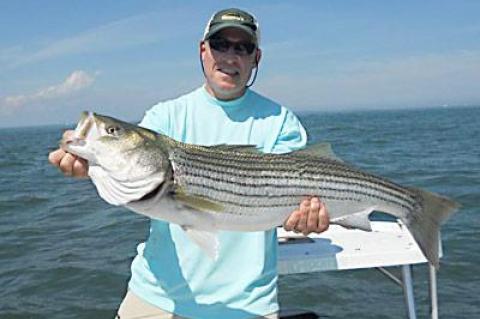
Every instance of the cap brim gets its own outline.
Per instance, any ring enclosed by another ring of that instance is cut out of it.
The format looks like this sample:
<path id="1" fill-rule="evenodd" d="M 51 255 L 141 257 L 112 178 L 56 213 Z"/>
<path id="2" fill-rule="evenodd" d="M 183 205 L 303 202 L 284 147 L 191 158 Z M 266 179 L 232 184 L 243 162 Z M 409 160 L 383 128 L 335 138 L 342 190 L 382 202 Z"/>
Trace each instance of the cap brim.
<path id="1" fill-rule="evenodd" d="M 256 43 L 257 41 L 256 34 L 250 27 L 242 25 L 240 25 L 237 23 L 222 23 L 218 25 L 216 25 L 211 27 L 208 33 L 205 35 L 204 40 L 207 40 L 215 34 L 224 29 L 229 28 L 236 28 L 241 30 L 245 32 L 252 37 L 252 38 Z"/>

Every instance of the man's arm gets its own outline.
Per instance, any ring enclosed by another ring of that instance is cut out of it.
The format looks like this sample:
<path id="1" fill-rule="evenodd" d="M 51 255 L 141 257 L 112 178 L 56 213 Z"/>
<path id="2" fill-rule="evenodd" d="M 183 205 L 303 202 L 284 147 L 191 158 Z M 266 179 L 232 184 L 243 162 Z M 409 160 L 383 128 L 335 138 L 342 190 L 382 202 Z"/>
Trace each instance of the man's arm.
<path id="1" fill-rule="evenodd" d="M 77 156 L 64 151 L 64 150 L 60 148 L 51 152 L 48 157 L 50 163 L 58 168 L 62 171 L 65 176 L 71 176 L 79 178 L 83 178 L 88 177 L 88 162 L 84 159 L 80 158 Z M 74 131 L 68 130 L 63 133 L 64 138 L 72 135 Z"/>
<path id="2" fill-rule="evenodd" d="M 329 219 L 328 210 L 318 197 L 310 197 L 303 200 L 297 209 L 293 211 L 285 221 L 283 225 L 285 230 L 289 231 L 293 231 L 307 235 L 313 232 L 320 233 L 328 229 L 329 225 Z M 282 153 L 287 151 L 291 151 L 305 147 L 307 139 L 307 135 L 304 128 L 296 116 L 292 112 L 288 111 L 286 117 L 273 151 Z"/>

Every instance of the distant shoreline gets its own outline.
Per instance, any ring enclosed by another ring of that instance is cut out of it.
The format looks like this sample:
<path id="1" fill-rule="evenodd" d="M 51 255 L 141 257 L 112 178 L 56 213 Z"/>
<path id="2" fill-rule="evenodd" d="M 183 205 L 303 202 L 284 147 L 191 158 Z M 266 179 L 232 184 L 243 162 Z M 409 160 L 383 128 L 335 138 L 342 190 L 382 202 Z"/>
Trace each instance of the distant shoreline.
<path id="1" fill-rule="evenodd" d="M 369 108 L 351 109 L 345 108 L 314 110 L 310 110 L 306 109 L 302 110 L 297 110 L 296 113 L 301 114 L 324 113 L 349 113 L 380 112 L 385 112 L 418 111 L 441 110 L 464 109 L 468 109 L 479 108 L 480 104 L 478 105 L 448 105 L 426 106 L 418 107 L 414 106 L 410 107 L 405 107 L 383 108 L 375 107 Z"/>
<path id="2" fill-rule="evenodd" d="M 331 114 L 338 113 L 354 113 L 377 112 L 396 112 L 413 111 L 411 112 L 420 111 L 441 110 L 468 109 L 479 108 L 480 105 L 464 105 L 460 106 L 452 105 L 442 105 L 440 106 L 410 107 L 382 109 L 384 108 L 372 108 L 350 109 L 345 108 L 335 109 L 334 108 L 328 109 L 315 110 L 303 109 L 295 111 L 300 117 L 312 114 L 325 113 Z M 13 129 L 55 128 L 64 129 L 72 128 L 76 126 L 76 121 L 71 123 L 55 123 L 32 125 L 24 124 L 26 125 L 8 126 L 0 126 L 0 130 Z M 133 123 L 138 123 L 141 119 L 133 120 L 126 119 L 126 121 Z M 107 114 L 105 115 L 116 116 L 113 114 Z"/>

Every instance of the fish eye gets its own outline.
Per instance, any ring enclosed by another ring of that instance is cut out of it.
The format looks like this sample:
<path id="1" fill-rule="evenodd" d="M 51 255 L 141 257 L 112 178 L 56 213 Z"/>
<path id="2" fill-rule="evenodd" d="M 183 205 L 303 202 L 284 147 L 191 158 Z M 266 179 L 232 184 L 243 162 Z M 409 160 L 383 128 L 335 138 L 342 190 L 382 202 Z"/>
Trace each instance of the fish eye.
<path id="1" fill-rule="evenodd" d="M 121 130 L 122 129 L 118 126 L 110 126 L 106 128 L 106 132 L 110 135 L 117 136 L 120 134 Z"/>

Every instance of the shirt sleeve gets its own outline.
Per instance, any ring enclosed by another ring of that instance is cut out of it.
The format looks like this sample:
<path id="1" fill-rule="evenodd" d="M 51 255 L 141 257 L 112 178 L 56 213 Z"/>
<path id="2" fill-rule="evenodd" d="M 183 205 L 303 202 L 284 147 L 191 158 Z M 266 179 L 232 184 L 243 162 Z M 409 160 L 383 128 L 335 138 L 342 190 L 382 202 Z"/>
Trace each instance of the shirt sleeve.
<path id="1" fill-rule="evenodd" d="M 272 153 L 285 153 L 300 149 L 305 147 L 307 142 L 307 134 L 305 129 L 299 120 L 291 111 L 287 110 L 285 118 L 283 124 L 272 151 Z"/>
<path id="2" fill-rule="evenodd" d="M 167 135 L 170 131 L 170 120 L 168 103 L 159 103 L 154 106 L 145 112 L 144 117 L 138 125 L 145 128 L 155 131 L 162 134 Z"/>

